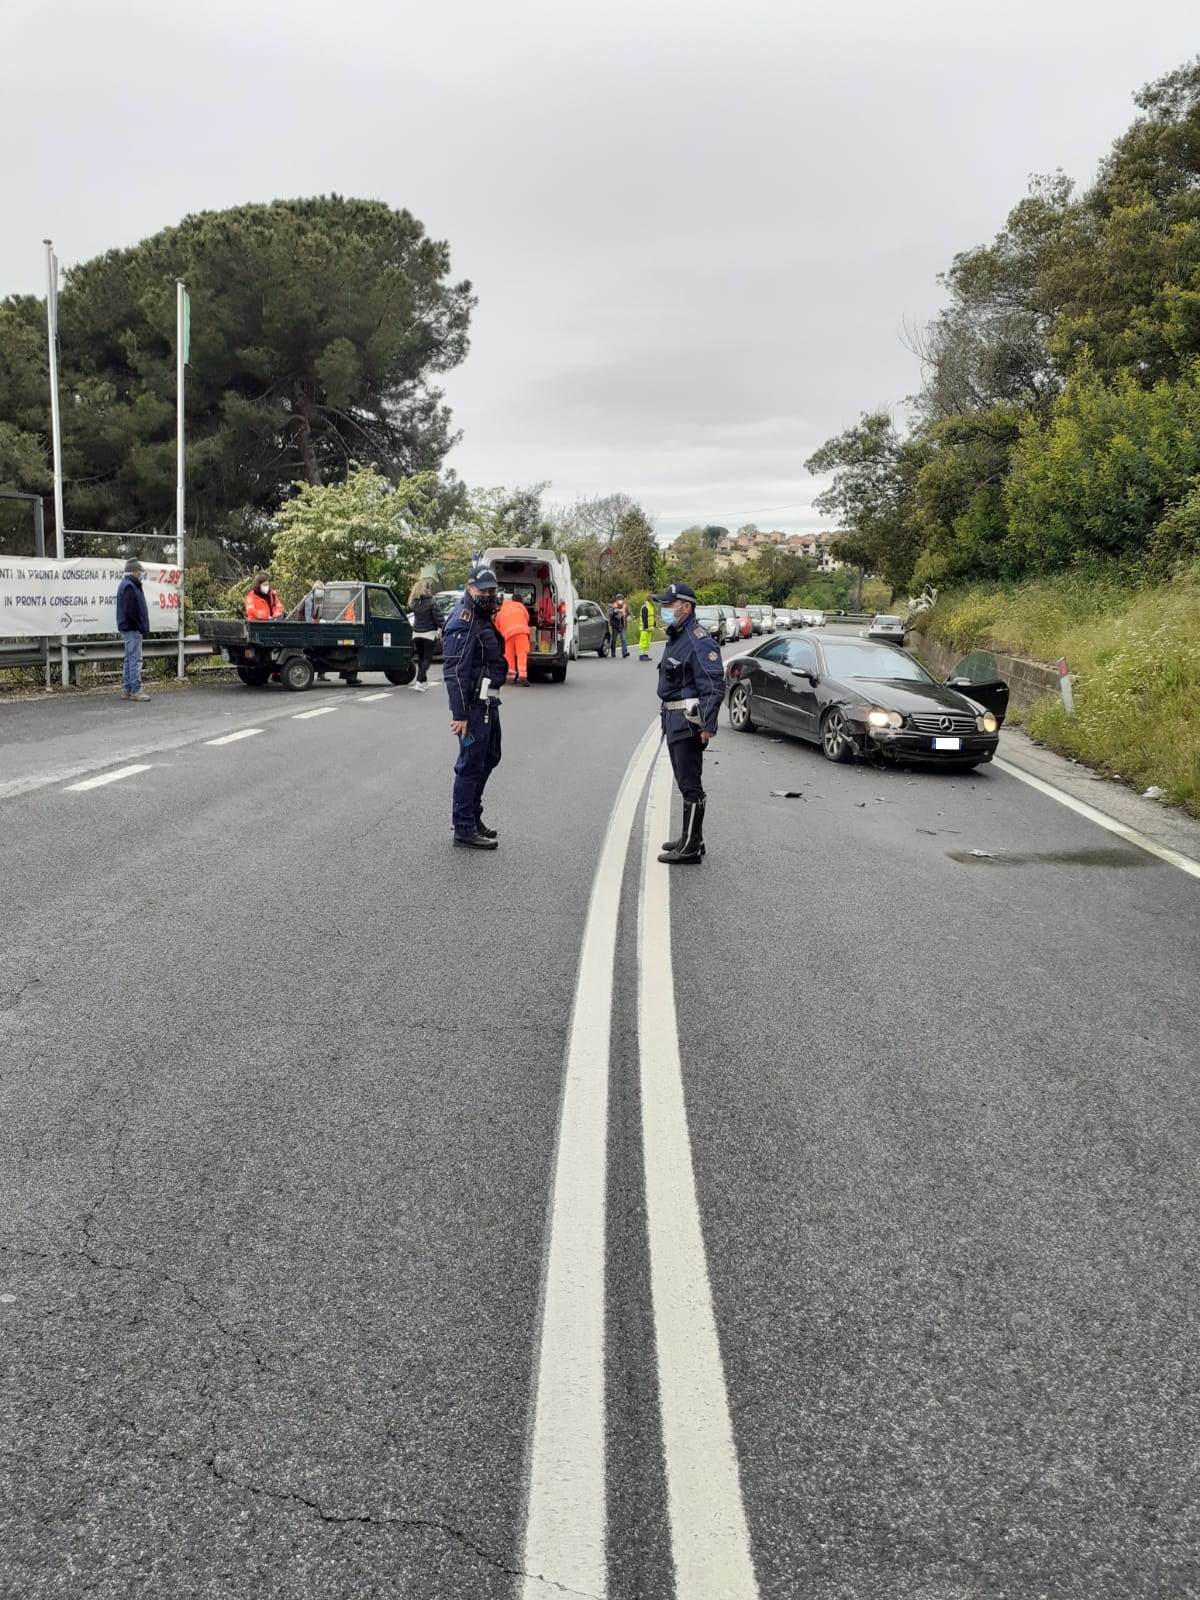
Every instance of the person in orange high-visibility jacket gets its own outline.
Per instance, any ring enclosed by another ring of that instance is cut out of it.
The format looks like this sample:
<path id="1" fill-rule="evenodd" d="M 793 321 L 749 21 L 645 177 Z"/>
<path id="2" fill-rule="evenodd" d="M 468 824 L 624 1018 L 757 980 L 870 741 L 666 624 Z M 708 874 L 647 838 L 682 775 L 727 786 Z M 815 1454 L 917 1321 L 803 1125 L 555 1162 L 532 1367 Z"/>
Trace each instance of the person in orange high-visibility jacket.
<path id="1" fill-rule="evenodd" d="M 255 579 L 251 589 L 245 600 L 245 613 L 248 620 L 269 620 L 280 617 L 284 614 L 284 609 L 278 596 L 271 586 L 268 574 L 259 574 Z"/>
<path id="2" fill-rule="evenodd" d="M 528 659 L 530 647 L 530 625 L 528 608 L 508 593 L 493 618 L 494 625 L 504 641 L 504 650 L 509 672 L 519 685 L 528 686 Z"/>

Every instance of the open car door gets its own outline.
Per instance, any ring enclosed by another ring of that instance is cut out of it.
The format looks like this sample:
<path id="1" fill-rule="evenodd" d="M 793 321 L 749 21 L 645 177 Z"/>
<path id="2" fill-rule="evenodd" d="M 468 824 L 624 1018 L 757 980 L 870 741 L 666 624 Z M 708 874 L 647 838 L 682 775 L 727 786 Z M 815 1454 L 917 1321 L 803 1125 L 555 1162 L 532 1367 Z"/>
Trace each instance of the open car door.
<path id="1" fill-rule="evenodd" d="M 994 714 L 999 725 L 1003 725 L 1009 704 L 1009 687 L 1001 677 L 996 657 L 987 651 L 973 651 L 961 660 L 946 679 L 947 686 L 958 690 Z"/>

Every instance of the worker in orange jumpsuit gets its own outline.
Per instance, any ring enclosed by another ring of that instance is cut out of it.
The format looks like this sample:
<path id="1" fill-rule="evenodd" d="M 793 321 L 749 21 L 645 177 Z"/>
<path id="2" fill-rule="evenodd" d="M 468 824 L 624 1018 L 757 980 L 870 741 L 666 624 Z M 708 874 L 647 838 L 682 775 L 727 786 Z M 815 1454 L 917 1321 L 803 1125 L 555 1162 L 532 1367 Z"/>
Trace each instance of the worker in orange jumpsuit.
<path id="1" fill-rule="evenodd" d="M 530 648 L 530 626 L 528 608 L 509 592 L 493 617 L 494 625 L 504 641 L 504 652 L 510 676 L 514 678 L 518 685 L 528 686 L 528 659 Z"/>
<path id="2" fill-rule="evenodd" d="M 280 617 L 284 614 L 284 609 L 277 593 L 272 589 L 269 574 L 260 573 L 255 579 L 251 589 L 245 600 L 245 613 L 248 620 L 269 620 Z"/>

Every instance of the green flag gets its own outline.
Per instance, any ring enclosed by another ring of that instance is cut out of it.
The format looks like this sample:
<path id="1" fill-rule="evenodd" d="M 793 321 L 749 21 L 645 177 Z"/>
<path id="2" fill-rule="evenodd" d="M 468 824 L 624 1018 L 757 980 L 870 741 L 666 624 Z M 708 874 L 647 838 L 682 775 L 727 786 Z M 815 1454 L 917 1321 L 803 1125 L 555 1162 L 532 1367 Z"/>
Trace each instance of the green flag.
<path id="1" fill-rule="evenodd" d="M 189 364 L 190 352 L 190 296 L 185 292 L 183 298 L 183 331 L 182 348 L 184 365 Z"/>

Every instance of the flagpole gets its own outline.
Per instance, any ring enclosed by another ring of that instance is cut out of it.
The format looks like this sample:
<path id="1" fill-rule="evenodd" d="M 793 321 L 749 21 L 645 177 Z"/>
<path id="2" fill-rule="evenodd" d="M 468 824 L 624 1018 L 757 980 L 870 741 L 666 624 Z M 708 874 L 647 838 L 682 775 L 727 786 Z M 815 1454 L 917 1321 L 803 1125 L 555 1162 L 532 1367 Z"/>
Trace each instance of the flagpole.
<path id="1" fill-rule="evenodd" d="M 65 559 L 61 425 L 58 371 L 58 331 L 57 320 L 58 268 L 51 239 L 45 240 L 47 271 L 47 311 L 51 405 L 54 507 L 55 513 L 56 553 L 59 562 Z M 66 688 L 70 681 L 67 636 L 60 633 L 62 686 Z"/>
<path id="2" fill-rule="evenodd" d="M 176 563 L 180 570 L 180 599 L 177 676 L 182 681 L 185 677 L 185 626 L 183 597 L 185 488 L 184 477 L 185 449 L 185 415 L 184 411 L 185 377 L 184 370 L 188 352 L 185 348 L 186 293 L 183 281 L 177 279 L 177 410 Z"/>

